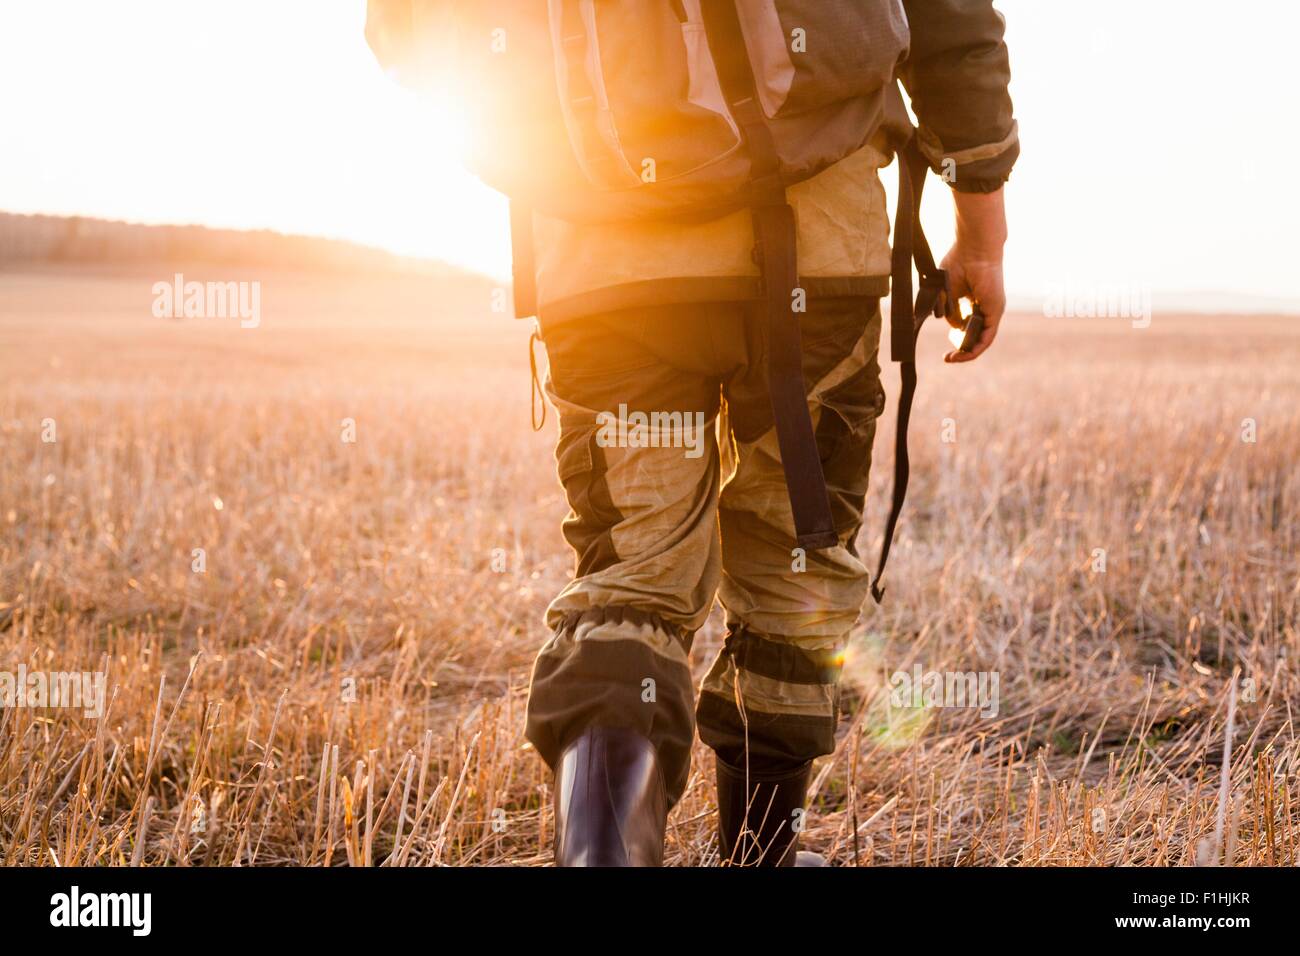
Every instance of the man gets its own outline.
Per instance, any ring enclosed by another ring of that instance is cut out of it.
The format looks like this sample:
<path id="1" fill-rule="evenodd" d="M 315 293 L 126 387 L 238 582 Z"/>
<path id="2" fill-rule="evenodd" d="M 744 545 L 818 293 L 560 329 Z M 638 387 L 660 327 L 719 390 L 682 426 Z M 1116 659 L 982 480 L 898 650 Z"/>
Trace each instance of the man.
<path id="1" fill-rule="evenodd" d="M 514 224 L 530 241 L 536 261 L 515 279 L 532 286 L 550 367 L 545 390 L 559 412 L 558 474 L 571 508 L 563 533 L 578 557 L 574 578 L 553 601 L 545 616 L 552 633 L 535 662 L 526 735 L 557 775 L 556 860 L 559 865 L 659 865 L 667 813 L 684 792 L 695 730 L 716 753 L 721 858 L 731 863 L 813 864 L 815 855 L 796 852 L 812 760 L 833 750 L 841 650 L 869 592 L 869 576 L 857 550 L 873 437 L 884 402 L 878 356 L 881 316 L 892 270 L 884 193 L 876 174 L 892 150 L 886 129 L 811 178 L 762 175 L 755 158 L 753 189 L 776 187 L 779 202 L 766 208 L 794 209 L 801 339 L 798 357 L 770 344 L 783 283 L 762 282 L 759 250 L 749 209 L 690 224 L 676 220 L 604 221 L 603 225 L 535 215 Z M 546 136 L 562 123 L 545 117 L 556 80 L 549 70 L 552 52 L 571 87 L 591 77 L 623 83 L 618 93 L 635 105 L 665 92 L 719 116 L 723 94 L 754 158 L 765 121 L 757 120 L 755 103 L 775 84 L 787 104 L 797 96 L 798 67 L 816 69 L 830 50 L 838 58 L 829 72 L 855 85 L 854 116 L 880 117 L 886 100 L 859 42 L 885 50 L 887 75 L 907 48 L 900 74 L 920 123 L 920 154 L 953 187 L 957 241 L 944 260 L 953 295 L 977 301 L 985 316 L 984 334 L 971 350 L 949 353 L 947 361 L 972 361 L 992 344 L 1003 311 L 1002 249 L 1006 236 L 1002 189 L 1019 151 L 1002 21 L 991 0 L 904 0 L 805 7 L 793 0 L 643 0 L 647 5 L 449 5 L 446 0 L 370 0 L 367 37 L 382 63 L 406 65 L 411 76 L 435 73 L 454 60 L 436 49 L 456 33 L 436 19 L 456 8 L 463 18 L 461 52 L 480 62 L 483 98 L 474 107 L 490 134 L 539 127 L 538 148 L 490 148 L 479 157 L 506 175 L 526 179 L 547 157 Z M 695 633 L 718 597 L 726 611 L 727 637 L 695 700 L 687 657 Z M 664 32 L 625 37 L 608 63 L 580 43 L 604 15 L 643 15 Z M 775 23 L 767 46 L 747 33 L 743 42 L 713 48 L 717 28 L 754 31 L 782 16 L 821 24 L 810 37 L 812 59 L 793 64 L 789 20 Z M 607 93 L 574 88 L 567 109 L 585 111 L 588 136 L 622 151 L 621 131 L 608 121 Z M 785 473 L 821 498 L 812 523 L 795 519 Z M 529 50 L 531 41 L 547 48 L 535 65 L 507 80 L 500 54 Z M 650 110 L 640 133 L 671 132 L 671 124 Z M 528 11 L 518 30 L 503 27 L 497 18 Z M 770 56 L 772 67 L 752 72 L 744 57 Z M 794 391 L 769 394 L 769 374 Z M 802 430 L 790 446 L 792 406 Z M 783 470 L 781 447 L 796 447 Z M 789 247 L 789 221 L 777 243 Z"/>
<path id="2" fill-rule="evenodd" d="M 816 865 L 812 854 L 797 853 L 795 821 L 803 809 L 813 759 L 833 751 L 841 651 L 868 595 L 869 575 L 857 550 L 875 422 L 884 405 L 877 354 L 890 259 L 885 198 L 875 171 L 888 159 L 878 141 L 787 191 L 797 218 L 801 284 L 808 294 L 807 312 L 800 316 L 803 372 L 839 546 L 799 554 L 766 387 L 766 337 L 754 311 L 759 292 L 751 218 L 743 211 L 707 223 L 578 226 L 537 216 L 534 228 L 539 319 L 551 369 L 545 388 L 561 419 L 556 463 L 571 509 L 563 533 L 577 555 L 576 573 L 545 615 L 552 634 L 535 662 L 526 733 L 557 776 L 556 862 L 560 865 L 659 865 L 667 813 L 686 787 L 694 728 L 716 754 L 721 856 L 729 862 Z M 971 361 L 992 345 L 1004 307 L 1002 250 L 1006 235 L 1002 188 L 1018 153 L 1002 19 L 989 0 L 904 0 L 912 41 L 901 76 L 920 124 L 922 151 L 953 187 L 957 240 L 943 261 L 957 295 L 980 303 L 987 328 L 973 351 L 948 353 L 947 362 Z M 694 702 L 687 658 L 691 642 L 717 595 L 726 611 L 727 637 Z M 706 435 L 686 434 L 703 419 Z"/>

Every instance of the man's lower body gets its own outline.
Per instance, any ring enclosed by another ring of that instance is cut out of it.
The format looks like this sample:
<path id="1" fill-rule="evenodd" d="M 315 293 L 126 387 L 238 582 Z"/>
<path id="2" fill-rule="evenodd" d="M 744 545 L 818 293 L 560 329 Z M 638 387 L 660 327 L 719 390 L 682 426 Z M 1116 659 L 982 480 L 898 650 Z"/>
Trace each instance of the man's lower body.
<path id="1" fill-rule="evenodd" d="M 655 863 L 654 843 L 662 854 L 662 820 L 643 831 L 644 818 L 664 816 L 685 790 L 695 728 L 717 756 L 723 858 L 738 862 L 790 863 L 811 760 L 833 751 L 841 654 L 869 592 L 869 574 L 853 544 L 861 524 L 875 423 L 884 406 L 877 355 L 881 325 L 877 299 L 837 298 L 810 302 L 800 318 L 805 384 L 839 544 L 807 555 L 798 550 L 766 385 L 767 355 L 762 319 L 753 304 L 706 304 L 622 310 L 543 330 L 550 366 L 546 390 L 560 414 L 557 471 L 571 508 L 563 530 L 578 559 L 575 576 L 547 609 L 551 637 L 536 661 L 528 707 L 527 735 L 557 775 L 557 863 Z M 695 700 L 688 659 L 692 637 L 708 616 L 716 595 L 726 611 L 727 637 Z M 578 829 L 639 834 L 640 848 L 594 847 Z"/>

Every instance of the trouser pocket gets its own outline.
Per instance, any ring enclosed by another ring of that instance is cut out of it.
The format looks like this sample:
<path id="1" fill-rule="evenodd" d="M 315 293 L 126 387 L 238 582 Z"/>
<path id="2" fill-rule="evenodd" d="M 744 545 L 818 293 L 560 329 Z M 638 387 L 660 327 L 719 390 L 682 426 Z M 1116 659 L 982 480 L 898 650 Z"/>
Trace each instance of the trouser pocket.
<path id="1" fill-rule="evenodd" d="M 820 407 L 816 434 L 823 472 L 831 499 L 833 519 L 837 533 L 855 529 L 861 524 L 869 478 L 876 424 L 884 408 L 885 397 L 877 363 L 873 360 L 836 387 L 816 397 L 814 402 Z"/>

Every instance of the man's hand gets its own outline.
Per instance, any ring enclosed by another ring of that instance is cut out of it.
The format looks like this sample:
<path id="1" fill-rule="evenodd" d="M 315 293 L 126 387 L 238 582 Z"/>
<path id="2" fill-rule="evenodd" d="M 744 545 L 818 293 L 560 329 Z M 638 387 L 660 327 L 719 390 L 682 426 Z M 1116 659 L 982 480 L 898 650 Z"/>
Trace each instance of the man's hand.
<path id="1" fill-rule="evenodd" d="M 956 240 L 941 264 L 949 272 L 953 298 L 968 298 L 978 303 L 985 316 L 985 327 L 981 338 L 971 352 L 951 351 L 945 355 L 945 362 L 956 363 L 974 360 L 990 347 L 995 337 L 1006 306 L 1003 273 L 1003 247 L 1008 236 L 1002 188 L 992 193 L 972 193 L 952 192 L 956 211 Z"/>

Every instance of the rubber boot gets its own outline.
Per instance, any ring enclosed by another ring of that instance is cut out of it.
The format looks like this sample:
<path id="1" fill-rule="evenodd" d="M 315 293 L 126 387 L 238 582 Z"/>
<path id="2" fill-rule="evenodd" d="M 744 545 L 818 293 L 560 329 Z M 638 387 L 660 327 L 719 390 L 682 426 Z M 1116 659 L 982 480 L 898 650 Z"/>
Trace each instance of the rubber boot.
<path id="1" fill-rule="evenodd" d="M 662 866 L 667 809 L 665 786 L 654 746 L 646 737 L 632 731 L 616 729 L 591 729 L 572 742 L 561 755 L 555 768 L 556 796 L 555 860 L 557 866 L 615 867 L 619 866 Z"/>
<path id="2" fill-rule="evenodd" d="M 811 777 L 811 762 L 781 774 L 749 774 L 748 787 L 744 769 L 734 768 L 718 758 L 716 768 L 721 860 L 724 865 L 761 866 L 826 866 L 826 862 L 819 854 L 797 850 L 808 785 Z"/>

